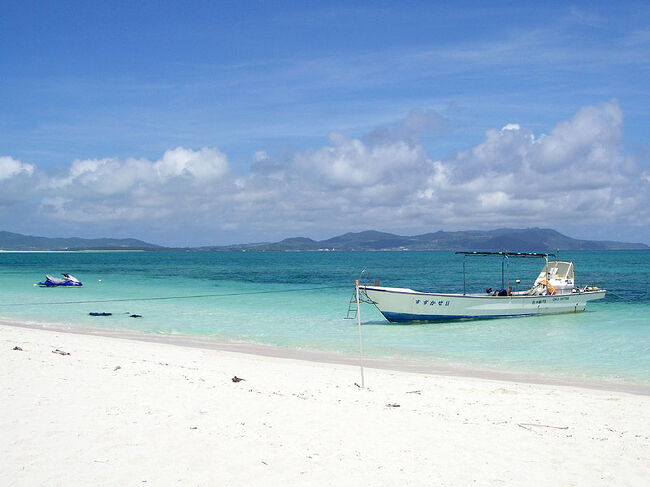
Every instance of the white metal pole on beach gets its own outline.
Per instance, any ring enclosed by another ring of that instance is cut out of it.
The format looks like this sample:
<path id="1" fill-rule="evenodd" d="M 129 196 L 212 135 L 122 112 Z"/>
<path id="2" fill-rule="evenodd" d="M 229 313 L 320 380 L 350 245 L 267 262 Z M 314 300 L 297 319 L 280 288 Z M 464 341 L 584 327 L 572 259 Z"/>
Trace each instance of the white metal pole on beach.
<path id="1" fill-rule="evenodd" d="M 360 304 L 359 291 L 359 280 L 355 280 L 356 302 L 357 307 L 358 329 L 359 344 L 360 360 L 361 384 L 361 388 L 365 388 L 364 372 L 363 353 L 362 341 L 361 322 Z"/>

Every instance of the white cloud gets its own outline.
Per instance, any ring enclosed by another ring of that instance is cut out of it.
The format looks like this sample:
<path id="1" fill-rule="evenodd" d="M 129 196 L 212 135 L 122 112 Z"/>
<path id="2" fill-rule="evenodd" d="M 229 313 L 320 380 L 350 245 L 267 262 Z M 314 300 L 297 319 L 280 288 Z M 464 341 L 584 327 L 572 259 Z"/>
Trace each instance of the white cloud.
<path id="1" fill-rule="evenodd" d="M 0 156 L 0 207 L 13 204 L 22 200 L 30 198 L 37 183 L 38 179 L 35 167 L 31 164 L 25 163 L 8 156 Z"/>
<path id="2" fill-rule="evenodd" d="M 350 139 L 341 134 L 334 133 L 329 136 L 331 144 L 317 150 L 295 155 L 290 168 L 302 177 L 317 178 L 321 183 L 334 188 L 366 188 L 389 181 L 399 185 L 399 180 L 410 179 L 413 172 L 429 170 L 425 164 L 426 159 L 420 145 L 411 145 L 403 140 L 385 142 L 381 141 L 369 145 L 358 139 Z"/>
<path id="3" fill-rule="evenodd" d="M 486 133 L 485 141 L 468 151 L 438 162 L 450 176 L 442 183 L 430 178 L 428 189 L 424 192 L 429 196 L 437 193 L 448 195 L 455 189 L 453 217 L 446 223 L 453 224 L 453 218 L 472 218 L 479 225 L 484 217 L 489 226 L 494 223 L 505 224 L 515 220 L 521 225 L 533 225 L 568 226 L 572 221 L 594 224 L 611 222 L 615 220 L 633 225 L 648 225 L 647 207 L 650 202 L 649 189 L 643 182 L 641 172 L 623 156 L 622 113 L 616 101 L 583 108 L 572 119 L 558 123 L 548 134 L 537 137 L 523 129 L 510 124 L 500 131 L 491 130 Z"/>
<path id="4" fill-rule="evenodd" d="M 34 166 L 30 164 L 24 163 L 7 156 L 2 156 L 0 159 L 0 181 L 6 180 L 12 178 L 23 175 L 30 177 L 34 172 Z"/>
<path id="5" fill-rule="evenodd" d="M 623 114 L 616 101 L 583 108 L 570 119 L 559 123 L 547 134 L 536 135 L 514 122 L 486 132 L 484 140 L 473 148 L 433 162 L 418 141 L 418 134 L 443 120 L 431 112 L 414 112 L 395 128 L 376 130 L 362 138 L 352 138 L 334 132 L 325 146 L 279 158 L 262 151 L 254 152 L 249 173 L 234 174 L 225 155 L 213 147 L 196 150 L 180 147 L 165 152 L 159 160 L 109 158 L 79 160 L 51 175 L 39 174 L 33 166 L 8 157 L 0 157 L 0 183 L 13 198 L 0 200 L 4 206 L 15 203 L 22 190 L 25 201 L 35 195 L 25 190 L 25 181 L 38 181 L 41 195 L 32 216 L 57 221 L 59 225 L 87 224 L 100 230 L 105 223 L 121 224 L 131 234 L 146 238 L 148 229 L 194 236 L 194 240 L 224 241 L 223 233 L 249 235 L 258 240 L 291 235 L 332 235 L 343 231 L 375 228 L 412 233 L 455 228 L 489 228 L 497 226 L 548 226 L 558 228 L 622 225 L 646 229 L 650 224 L 650 180 L 640 164 L 623 153 Z"/>
<path id="6" fill-rule="evenodd" d="M 181 147 L 175 149 L 166 151 L 161 159 L 153 164 L 154 168 L 158 174 L 162 181 L 166 181 L 171 178 L 178 177 L 194 178 L 197 183 L 204 183 L 218 179 L 226 173 L 228 169 L 227 157 L 216 149 L 204 148 L 199 151 L 194 151 Z"/>
<path id="7" fill-rule="evenodd" d="M 179 147 L 166 151 L 158 161 L 129 158 L 123 160 L 116 158 L 75 160 L 70 167 L 47 179 L 41 185 L 46 196 L 42 198 L 40 208 L 44 214 L 58 219 L 78 222 L 127 221 L 145 221 L 153 219 L 169 218 L 172 226 L 193 210 L 200 211 L 206 201 L 214 201 L 212 191 L 219 185 L 229 170 L 227 157 L 216 149 L 204 148 L 197 151 Z"/>

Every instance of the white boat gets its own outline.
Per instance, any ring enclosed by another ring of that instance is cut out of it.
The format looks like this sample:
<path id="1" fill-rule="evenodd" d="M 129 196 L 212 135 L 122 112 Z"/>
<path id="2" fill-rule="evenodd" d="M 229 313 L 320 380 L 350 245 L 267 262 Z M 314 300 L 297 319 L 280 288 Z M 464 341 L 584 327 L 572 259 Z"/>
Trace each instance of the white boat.
<path id="1" fill-rule="evenodd" d="M 447 321 L 463 319 L 483 319 L 559 313 L 580 312 L 584 311 L 588 301 L 605 298 L 606 291 L 594 285 L 575 287 L 574 263 L 556 260 L 549 261 L 550 254 L 502 252 L 456 252 L 463 255 L 463 293 L 442 293 L 422 292 L 407 288 L 384 287 L 378 285 L 358 284 L 359 293 L 364 297 L 364 301 L 374 304 L 386 319 L 391 322 L 404 322 L 421 321 L 426 322 Z M 470 293 L 465 292 L 465 257 L 474 255 L 486 256 L 493 255 L 502 256 L 502 288 L 496 292 Z M 545 258 L 545 264 L 532 286 L 528 289 L 514 292 L 508 282 L 508 271 L 509 259 L 514 257 L 525 258 Z"/>

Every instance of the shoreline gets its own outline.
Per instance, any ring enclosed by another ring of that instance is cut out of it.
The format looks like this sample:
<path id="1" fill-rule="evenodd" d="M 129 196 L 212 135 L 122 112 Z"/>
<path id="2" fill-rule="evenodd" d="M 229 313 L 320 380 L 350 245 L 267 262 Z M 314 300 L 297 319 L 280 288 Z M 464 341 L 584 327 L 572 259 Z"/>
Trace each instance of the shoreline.
<path id="1" fill-rule="evenodd" d="M 43 485 L 278 485 L 383 486 L 406 485 L 570 485 L 580 487 L 645 486 L 650 475 L 650 396 L 624 392 L 370 368 L 366 368 L 365 388 L 358 387 L 359 371 L 357 366 L 216 349 L 167 341 L 137 340 L 37 327 L 0 325 L 0 386 L 4 391 L 0 407 L 0 455 L 3 459 L 3 479 L 8 487 Z"/>
<path id="2" fill-rule="evenodd" d="M 489 369 L 458 367 L 442 363 L 420 362 L 364 356 L 362 360 L 356 355 L 322 351 L 297 349 L 261 344 L 222 341 L 210 338 L 203 338 L 186 335 L 170 335 L 87 329 L 59 326 L 55 324 L 41 325 L 14 321 L 0 320 L 0 326 L 5 326 L 58 332 L 86 336 L 95 336 L 142 342 L 164 344 L 179 347 L 230 352 L 255 356 L 295 360 L 312 363 L 353 366 L 359 367 L 362 361 L 364 368 L 447 377 L 454 377 L 536 385 L 543 385 L 580 388 L 614 392 L 620 392 L 646 396 L 650 396 L 650 384 L 627 382 L 611 382 L 603 380 L 576 379 L 521 372 L 512 372 Z"/>

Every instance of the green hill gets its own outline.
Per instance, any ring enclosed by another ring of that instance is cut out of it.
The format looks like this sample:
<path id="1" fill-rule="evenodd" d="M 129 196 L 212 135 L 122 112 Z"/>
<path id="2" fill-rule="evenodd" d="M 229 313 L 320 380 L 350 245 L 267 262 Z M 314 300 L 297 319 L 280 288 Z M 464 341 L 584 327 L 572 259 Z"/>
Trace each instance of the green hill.
<path id="1" fill-rule="evenodd" d="M 205 247 L 183 250 L 214 251 L 316 251 L 320 250 L 351 251 L 409 250 L 420 251 L 429 250 L 464 251 L 539 251 L 570 250 L 639 250 L 650 249 L 648 245 L 641 243 L 631 243 L 612 241 L 599 241 L 574 239 L 551 229 L 530 228 L 526 229 L 500 229 L 485 231 L 462 231 L 448 232 L 440 231 L 412 236 L 404 236 L 371 230 L 355 233 L 347 233 L 327 239 L 319 241 L 303 237 L 288 238 L 274 243 L 269 242 Z M 167 248 L 135 239 L 115 239 L 109 238 L 87 239 L 75 237 L 69 238 L 54 238 L 30 236 L 0 230 L 0 250 L 10 251 L 117 250 L 163 250 Z"/>
<path id="2" fill-rule="evenodd" d="M 79 250 L 149 250 L 160 249 L 162 247 L 139 240 L 135 239 L 113 239 L 109 238 L 87 239 L 75 237 L 67 238 L 53 238 L 24 235 L 5 231 L 0 231 L 0 250 L 12 251 Z"/>
<path id="3" fill-rule="evenodd" d="M 641 250 L 650 248 L 642 243 L 631 243 L 612 241 L 600 241 L 575 239 L 562 234 L 552 229 L 529 228 L 527 229 L 499 229 L 487 231 L 465 231 L 447 232 L 441 231 L 412 236 L 402 236 L 385 232 L 369 231 L 345 234 L 321 241 L 304 238 L 291 238 L 275 243 L 264 243 L 233 245 L 225 247 L 206 247 L 202 250 L 244 250 L 267 251 L 307 251 L 326 250 L 349 251 L 410 250 L 443 250 L 454 251 L 458 250 L 477 251 L 539 251 L 570 250 Z"/>

